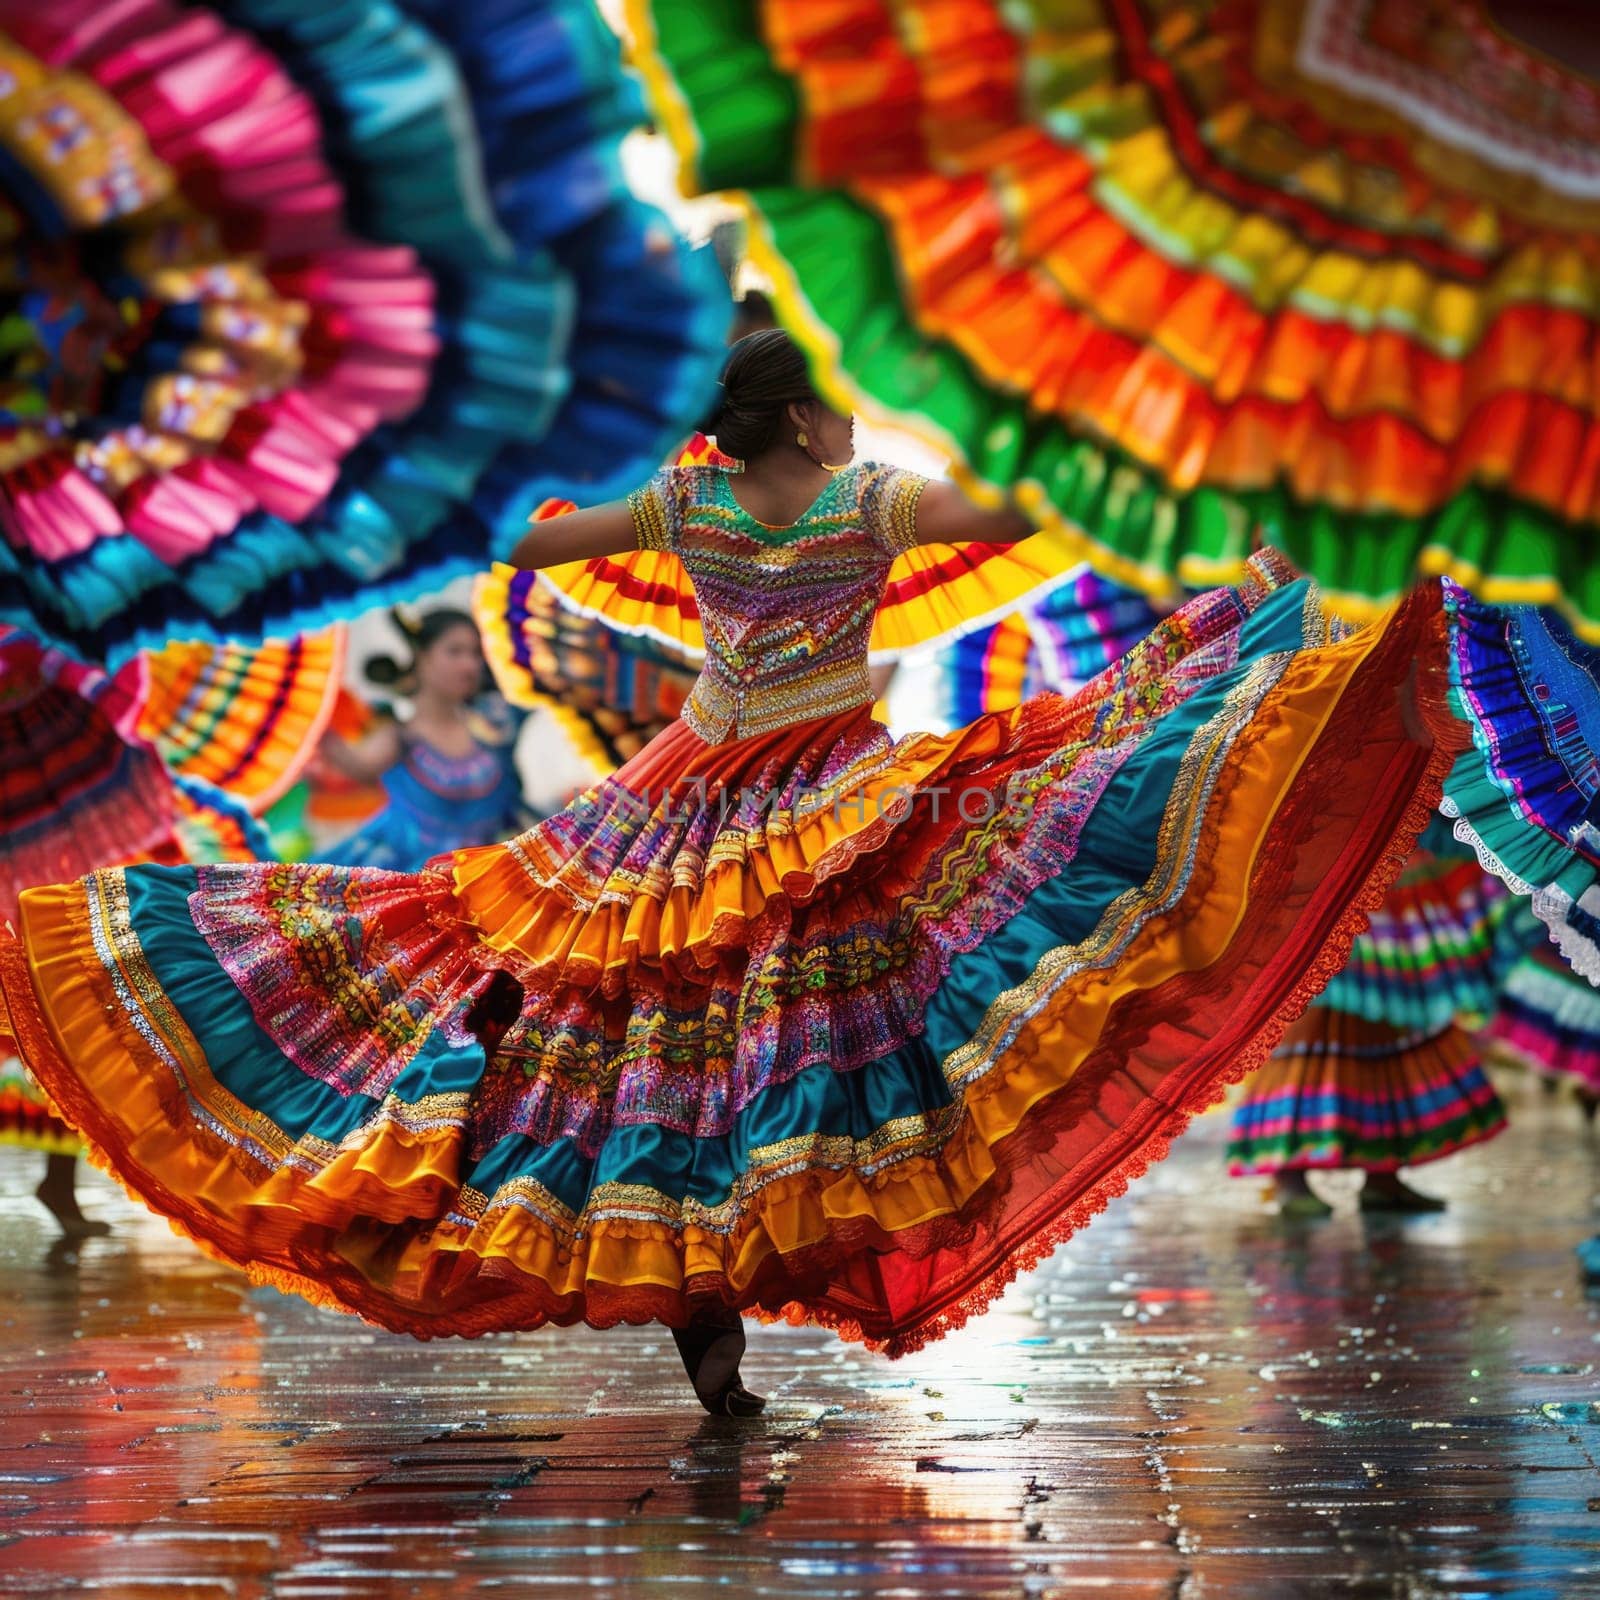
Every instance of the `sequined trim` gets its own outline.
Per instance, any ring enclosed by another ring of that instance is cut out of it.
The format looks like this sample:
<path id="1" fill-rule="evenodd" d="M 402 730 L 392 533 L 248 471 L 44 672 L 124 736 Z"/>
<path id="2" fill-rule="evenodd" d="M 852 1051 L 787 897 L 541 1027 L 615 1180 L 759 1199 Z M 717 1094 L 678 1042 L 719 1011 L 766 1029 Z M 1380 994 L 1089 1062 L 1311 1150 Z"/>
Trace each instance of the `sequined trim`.
<path id="1" fill-rule="evenodd" d="M 898 555 L 918 545 L 917 508 L 928 480 L 909 474 L 899 474 L 890 493 L 887 518 L 885 523 L 890 551 Z"/>
<path id="2" fill-rule="evenodd" d="M 733 685 L 710 665 L 699 675 L 679 716 L 706 743 L 719 743 L 733 737 L 748 738 L 786 728 L 799 722 L 871 705 L 875 699 L 865 658 L 811 673 L 794 683 L 768 688 L 759 684 L 746 689 Z"/>
<path id="3" fill-rule="evenodd" d="M 637 547 L 641 551 L 670 551 L 670 529 L 661 494 L 653 481 L 628 495 L 626 501 L 632 517 Z"/>
<path id="4" fill-rule="evenodd" d="M 706 642 L 705 664 L 681 714 L 688 727 L 710 744 L 756 735 L 873 703 L 867 656 L 872 627 L 895 553 L 915 544 L 915 512 L 925 479 L 899 468 L 864 463 L 837 474 L 805 514 L 792 527 L 771 530 L 756 522 L 728 490 L 728 471 L 713 465 L 667 469 L 628 499 L 640 548 L 669 550 L 679 557 L 692 583 Z"/>
<path id="5" fill-rule="evenodd" d="M 414 1136 L 463 1126 L 471 1100 L 467 1093 L 430 1094 L 412 1103 L 389 1095 L 338 1145 L 310 1134 L 293 1140 L 269 1116 L 249 1109 L 216 1080 L 197 1041 L 154 975 L 132 922 L 126 880 L 120 868 L 85 878 L 86 914 L 93 949 L 125 1023 L 137 1033 L 148 1050 L 169 1069 L 195 1122 L 264 1169 L 286 1166 L 314 1174 L 345 1150 L 365 1147 L 376 1132 L 392 1127 Z"/>
<path id="6" fill-rule="evenodd" d="M 146 1049 L 168 1068 L 197 1124 L 265 1169 L 284 1159 L 293 1145 L 270 1118 L 253 1113 L 217 1085 L 194 1038 L 152 972 L 132 924 L 125 878 L 121 868 L 93 874 L 84 880 L 87 920 L 94 953 L 111 987 L 115 1002 L 106 1004 L 108 1012 L 120 1007 L 121 1021 L 141 1038 Z"/>
<path id="7" fill-rule="evenodd" d="M 522 1175 L 499 1187 L 492 1196 L 466 1185 L 459 1191 L 446 1221 L 459 1227 L 478 1228 L 496 1213 L 513 1207 L 533 1214 L 569 1248 L 578 1247 L 603 1228 L 626 1222 L 656 1223 L 672 1229 L 695 1227 L 726 1237 L 738 1230 L 758 1192 L 783 1179 L 806 1172 L 856 1171 L 869 1181 L 907 1160 L 933 1154 L 947 1144 L 965 1109 L 953 1104 L 928 1113 L 892 1120 L 860 1140 L 847 1135 L 807 1134 L 749 1150 L 746 1163 L 728 1197 L 713 1204 L 690 1197 L 674 1197 L 648 1185 L 608 1182 L 593 1187 L 581 1213 L 574 1212 L 534 1179 Z"/>

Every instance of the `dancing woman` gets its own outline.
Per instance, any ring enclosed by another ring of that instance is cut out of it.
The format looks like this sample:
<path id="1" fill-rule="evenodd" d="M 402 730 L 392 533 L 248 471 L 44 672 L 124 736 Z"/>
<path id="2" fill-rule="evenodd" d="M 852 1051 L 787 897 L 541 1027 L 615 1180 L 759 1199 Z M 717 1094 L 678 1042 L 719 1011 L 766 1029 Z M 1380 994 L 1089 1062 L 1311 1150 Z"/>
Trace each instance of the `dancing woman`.
<path id="1" fill-rule="evenodd" d="M 1441 599 L 1427 588 L 1360 632 L 1330 618 L 1311 586 L 1263 555 L 1241 585 L 1193 601 L 1072 698 L 1046 694 L 946 735 L 893 739 L 871 716 L 867 633 L 898 553 L 919 542 L 1017 539 L 1027 523 L 892 467 L 848 463 L 852 424 L 818 398 L 788 337 L 773 329 L 742 340 L 726 364 L 718 443 L 744 466 L 666 469 L 626 502 L 539 525 L 517 554 L 529 566 L 667 550 L 692 580 L 709 653 L 681 720 L 569 808 L 504 845 L 456 851 L 413 874 L 322 865 L 114 871 L 23 896 L 21 941 L 0 950 L 14 1034 L 51 1093 L 131 1190 L 252 1276 L 422 1337 L 567 1324 L 659 1321 L 674 1329 L 698 1398 L 715 1413 L 760 1408 L 739 1378 L 743 1314 L 815 1322 L 897 1355 L 955 1328 L 1121 1191 L 1230 1080 L 1258 1063 L 1333 970 L 1422 827 L 1458 741 L 1445 710 Z"/>
<path id="2" fill-rule="evenodd" d="M 1496 1136 L 1507 1127 L 1504 1107 L 1486 1070 L 1477 1031 L 1495 1010 L 1501 983 L 1539 931 L 1539 924 L 1435 817 L 1403 873 L 1354 945 L 1351 961 L 1288 1032 L 1270 1061 L 1251 1077 L 1234 1111 L 1228 1162 L 1233 1175 L 1272 1175 L 1282 1215 L 1301 1221 L 1329 1216 L 1333 1208 L 1310 1187 L 1310 1172 L 1353 1168 L 1364 1173 L 1359 1203 L 1362 1211 L 1402 1215 L 1443 1210 L 1446 1202 L 1407 1185 L 1400 1171 L 1439 1160 Z"/>
<path id="3" fill-rule="evenodd" d="M 491 727 L 472 707 L 485 688 L 486 672 L 477 626 L 467 613 L 440 607 L 413 624 L 398 613 L 396 619 L 410 646 L 411 660 L 402 664 L 382 655 L 366 665 L 367 676 L 379 685 L 400 687 L 411 697 L 415 709 L 404 723 L 388 717 L 358 742 L 329 734 L 318 752 L 339 773 L 360 783 L 382 783 L 386 806 L 351 836 L 329 847 L 327 855 L 341 863 L 415 872 L 432 858 L 469 845 L 495 842 L 514 830 L 522 796 L 508 730 Z"/>

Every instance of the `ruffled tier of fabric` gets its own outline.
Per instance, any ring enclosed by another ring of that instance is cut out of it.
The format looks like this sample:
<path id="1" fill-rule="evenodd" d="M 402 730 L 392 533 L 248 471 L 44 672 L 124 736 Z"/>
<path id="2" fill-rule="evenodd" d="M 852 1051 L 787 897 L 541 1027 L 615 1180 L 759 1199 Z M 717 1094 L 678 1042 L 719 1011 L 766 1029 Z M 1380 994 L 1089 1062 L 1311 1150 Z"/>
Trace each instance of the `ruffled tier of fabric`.
<path id="1" fill-rule="evenodd" d="M 1384 628 L 1344 637 L 1301 584 L 1271 581 L 1270 563 L 1251 593 L 1207 597 L 1079 695 L 933 743 L 947 766 L 966 741 L 1012 762 L 1007 808 L 946 833 L 926 791 L 840 870 L 754 900 L 691 962 L 635 960 L 619 989 L 570 966 L 568 948 L 492 944 L 462 881 L 477 853 L 412 876 L 322 866 L 115 871 L 23 898 L 23 946 L 5 946 L 1 982 L 24 1055 L 113 1172 L 210 1250 L 277 1284 L 422 1336 L 557 1322 L 682 1321 L 704 1300 L 828 1325 L 897 1352 L 958 1325 L 1119 1193 L 1230 1080 L 1262 1060 L 1286 1024 L 1328 980 L 1422 827 L 1457 734 L 1443 714 L 1442 625 L 1436 595 L 1420 594 Z M 641 917 L 658 913 L 675 868 L 702 869 L 680 844 L 632 893 Z M 860 724 L 835 735 L 839 770 L 878 747 Z M 643 758 L 645 771 L 685 769 L 671 735 Z M 763 882 L 756 856 L 706 883 Z M 630 842 L 615 840 L 615 884 L 625 880 Z M 533 898 L 571 908 L 558 883 Z"/>
<path id="2" fill-rule="evenodd" d="M 721 351 L 728 295 L 709 253 L 690 253 L 659 214 L 633 200 L 620 174 L 619 142 L 643 114 L 600 17 L 579 0 L 500 0 L 487 10 L 357 0 L 231 0 L 196 12 L 159 0 L 113 9 L 75 0 L 57 7 L 0 6 L 8 63 L 22 87 L 0 112 L 22 295 L 0 458 L 8 508 L 0 616 L 113 662 L 171 638 L 288 635 L 479 568 L 518 537 L 530 494 L 606 494 L 641 481 L 703 408 Z M 72 122 L 74 139 L 54 146 L 36 131 L 54 117 Z M 89 248 L 110 223 L 114 250 Z"/>
<path id="3" fill-rule="evenodd" d="M 1026 615 L 1019 612 L 985 630 L 967 636 L 940 650 L 931 661 L 919 662 L 908 670 L 921 680 L 929 696 L 927 720 L 916 722 L 917 726 L 960 727 L 985 714 L 1014 707 L 1039 688 L 1029 682 L 1034 659 L 1033 643 Z"/>
<path id="4" fill-rule="evenodd" d="M 253 815 L 295 783 L 313 754 L 338 694 L 344 639 L 338 633 L 253 646 L 179 645 L 133 658 L 112 675 L 0 622 L 0 917 L 14 918 L 21 890 L 36 884 L 64 881 L 103 865 L 145 860 L 178 863 L 254 861 L 273 854 L 267 832 Z"/>
<path id="5" fill-rule="evenodd" d="M 298 781 L 329 725 L 341 688 L 346 640 L 343 629 L 330 630 L 251 646 L 193 641 L 173 644 L 147 656 L 148 688 L 139 723 L 174 774 L 224 791 L 260 815 Z"/>
<path id="6" fill-rule="evenodd" d="M 1600 747 L 1600 679 L 1595 652 L 1579 643 L 1555 615 L 1530 609 L 1485 607 L 1451 584 L 1445 599 L 1450 620 L 1453 700 L 1472 732 L 1473 749 L 1459 760 L 1447 783 L 1443 809 L 1453 818 L 1456 836 L 1475 850 L 1482 864 L 1531 901 L 1534 911 L 1571 965 L 1591 982 L 1600 983 L 1600 843 L 1592 816 L 1600 779 L 1594 751 Z"/>
<path id="7" fill-rule="evenodd" d="M 1600 991 L 1573 971 L 1555 950 L 1547 947 L 1537 950 L 1510 972 L 1501 991 L 1500 1008 L 1486 1034 L 1495 1049 L 1543 1076 L 1572 1082 L 1588 1094 L 1600 1096 Z"/>
<path id="8" fill-rule="evenodd" d="M 535 581 L 536 575 L 497 565 L 475 586 L 473 606 L 488 663 L 500 691 L 513 706 L 532 710 L 554 701 L 575 735 L 610 752 L 608 761 L 594 772 L 597 780 L 634 755 L 678 716 L 699 671 L 682 653 L 565 607 L 552 589 Z"/>
<path id="9" fill-rule="evenodd" d="M 1085 565 L 1065 584 L 1027 608 L 1026 621 L 1035 654 L 1028 673 L 1029 687 L 1059 689 L 1085 681 L 1116 660 L 1157 625 L 1158 614 L 1142 594 L 1110 581 Z"/>
<path id="10" fill-rule="evenodd" d="M 19 892 L 34 884 L 68 879 L 110 862 L 125 861 L 165 840 L 174 826 L 178 802 L 158 750 L 138 729 L 147 689 L 146 665 L 136 659 L 111 676 L 0 622 L 0 921 L 16 917 Z"/>
<path id="11" fill-rule="evenodd" d="M 1270 1061 L 1250 1078 L 1234 1111 L 1228 1153 L 1229 1172 L 1239 1176 L 1312 1168 L 1351 1168 L 1388 1172 L 1442 1158 L 1498 1134 L 1507 1126 L 1503 1105 L 1483 1068 L 1480 1050 L 1470 1035 L 1452 1023 L 1434 1032 L 1411 1032 L 1318 1005 L 1292 1026 Z"/>
<path id="12" fill-rule="evenodd" d="M 172 815 L 164 833 L 146 850 L 128 849 L 128 807 L 137 797 L 113 781 L 106 803 L 118 819 L 116 826 L 93 830 L 85 839 L 77 863 L 68 857 L 64 839 L 77 835 L 74 808 L 69 805 L 59 819 L 59 834 L 50 856 L 62 878 L 86 862 L 122 859 L 178 866 L 179 862 L 270 861 L 277 853 L 266 829 L 242 802 L 199 779 L 176 777 L 171 784 Z M 0 993 L 0 1142 L 57 1155 L 82 1155 L 83 1141 L 62 1119 L 34 1077 L 14 1056 L 4 995 Z M 37 873 L 37 862 L 0 841 L 0 851 L 19 874 Z M 19 891 L 46 880 L 30 876 L 5 889 L 10 903 L 9 917 L 16 917 Z"/>
<path id="13" fill-rule="evenodd" d="M 84 1145 L 74 1130 L 60 1117 L 46 1093 L 15 1053 L 19 1047 L 12 1033 L 3 987 L 0 987 L 0 1145 L 42 1150 L 48 1154 L 79 1155 Z"/>
<path id="14" fill-rule="evenodd" d="M 83 1144 L 75 1133 L 54 1111 L 47 1097 L 19 1060 L 5 1054 L 6 1036 L 0 1031 L 0 1144 L 40 1150 L 50 1154 L 77 1155 Z M 0 1019 L 3 1019 L 3 1003 L 0 1003 Z"/>
<path id="15" fill-rule="evenodd" d="M 1594 227 L 1600 188 L 1600 146 L 1595 139 L 1594 90 L 1581 69 L 1561 65 L 1581 58 L 1578 17 L 1541 19 L 1556 26 L 1525 48 L 1522 17 L 1501 18 L 1475 6 L 1410 12 L 1402 18 L 1372 6 L 1323 7 L 1315 19 L 1298 18 L 1296 0 L 1266 0 L 1261 13 L 1273 25 L 1259 32 L 1257 62 L 1236 67 L 1235 80 L 1281 89 L 1318 113 L 1311 122 L 1275 114 L 1286 102 L 1277 94 L 1263 101 L 1278 137 L 1259 146 L 1266 159 L 1305 163 L 1306 143 L 1343 128 L 1350 134 L 1340 153 L 1364 167 L 1370 180 L 1361 184 L 1365 208 L 1386 202 L 1403 216 L 1412 215 L 1420 192 L 1383 183 L 1385 173 L 1416 170 L 1446 189 L 1488 198 L 1515 220 L 1561 228 Z M 1306 187 L 1313 191 L 1330 176 L 1326 150 L 1312 141 L 1310 163 L 1302 166 Z M 1476 210 L 1474 238 L 1493 244 L 1496 215 Z"/>
<path id="16" fill-rule="evenodd" d="M 1495 1009 L 1500 984 L 1523 950 L 1543 938 L 1543 930 L 1496 878 L 1484 871 L 1469 851 L 1445 837 L 1429 841 L 1445 852 L 1419 851 L 1353 946 L 1350 962 L 1329 985 L 1321 1004 L 1405 1031 L 1433 1033 L 1454 1021 L 1473 1026 L 1485 1022 Z"/>
<path id="17" fill-rule="evenodd" d="M 1157 626 L 1159 614 L 1143 595 L 1101 577 L 1086 566 L 1067 573 L 1056 587 L 1007 618 L 914 658 L 893 690 L 895 714 L 906 725 L 938 729 L 960 726 L 986 713 L 1012 709 L 1029 696 L 1045 691 L 1068 691 L 1099 674 Z"/>
<path id="18" fill-rule="evenodd" d="M 1036 660 L 1025 616 L 1019 612 L 989 627 L 915 656 L 889 678 L 879 715 L 901 728 L 948 731 L 988 713 L 1013 709 L 1030 693 L 1038 690 L 1029 677 Z"/>
<path id="19" fill-rule="evenodd" d="M 135 859 L 163 865 L 245 863 L 276 859 L 280 854 L 267 823 L 232 793 L 199 779 L 179 775 L 174 778 L 175 816 L 171 832 L 162 842 Z"/>
<path id="20" fill-rule="evenodd" d="M 1561 604 L 1584 630 L 1600 631 L 1594 540 L 1596 397 L 1585 354 L 1593 333 L 1584 307 L 1597 262 L 1584 229 L 1531 223 L 1502 191 L 1452 188 L 1416 169 L 1405 140 L 1342 128 L 1292 87 L 1261 88 L 1254 63 L 1304 20 L 1279 6 L 1179 4 L 1148 9 L 1111 1 L 1065 19 L 1021 17 L 986 0 L 921 0 L 905 19 L 870 0 L 835 6 L 768 0 L 754 8 L 636 0 L 631 19 L 659 114 L 697 187 L 746 191 L 755 208 L 754 245 L 777 284 L 784 321 L 806 341 L 820 377 L 841 402 L 861 392 L 956 446 L 978 482 L 1013 487 L 1034 510 L 1093 540 L 1110 575 L 1160 593 L 1236 570 L 1258 526 L 1353 607 L 1401 591 L 1417 573 L 1455 572 L 1494 599 Z M 1319 151 L 1314 174 L 1285 159 L 1297 138 Z"/>
<path id="21" fill-rule="evenodd" d="M 1047 785 L 1065 783 L 1070 762 L 1050 759 L 1070 739 L 1062 704 L 1040 701 L 1030 715 L 991 719 L 947 736 L 921 736 L 895 745 L 865 710 L 807 726 L 805 743 L 781 736 L 708 747 L 681 723 L 562 814 L 507 845 L 458 853 L 454 870 L 455 898 L 486 945 L 540 971 L 541 980 L 621 993 L 642 965 L 682 975 L 717 966 L 722 950 L 748 950 L 759 925 L 782 902 L 803 906 L 830 880 L 846 876 L 889 904 L 914 889 L 957 837 L 983 818 L 997 821 L 994 845 L 1014 845 L 1019 866 L 1032 856 L 1025 829 L 1049 827 L 1043 816 L 1009 819 L 1014 838 L 1005 840 L 998 825 L 1013 777 L 1040 791 L 1040 813 L 1054 813 Z M 951 895 L 970 892 L 986 858 L 976 849 L 947 887 Z M 1030 887 L 1021 870 L 1005 901 Z"/>

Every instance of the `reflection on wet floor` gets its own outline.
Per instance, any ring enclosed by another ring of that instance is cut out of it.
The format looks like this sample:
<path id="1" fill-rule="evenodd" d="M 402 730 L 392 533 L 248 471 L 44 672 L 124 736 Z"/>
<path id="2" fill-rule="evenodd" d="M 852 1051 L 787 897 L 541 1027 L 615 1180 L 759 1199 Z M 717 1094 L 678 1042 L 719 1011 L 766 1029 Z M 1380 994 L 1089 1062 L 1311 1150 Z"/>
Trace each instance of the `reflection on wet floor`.
<path id="1" fill-rule="evenodd" d="M 1420 1176 L 1453 1202 L 1448 1214 L 1398 1223 L 1362 1222 L 1346 1194 L 1334 1221 L 1289 1229 L 1264 1212 L 1259 1189 L 1221 1176 L 1222 1122 L 1204 1121 L 1145 1182 L 980 1321 L 919 1355 L 893 1364 L 810 1329 L 754 1329 L 747 1376 L 774 1401 L 757 1425 L 711 1420 L 692 1408 L 669 1340 L 657 1330 L 579 1331 L 420 1344 L 246 1285 L 91 1178 L 85 1203 L 117 1224 L 115 1236 L 63 1251 L 30 1198 L 37 1157 L 0 1150 L 0 1266 L 8 1290 L 1 1344 L 0 1590 L 35 1594 L 309 1596 L 734 1592 L 741 1595 L 1033 1597 L 1100 1591 L 1128 1600 L 1156 1597 L 1600 1595 L 1600 1304 L 1584 1296 L 1570 1249 L 1595 1224 L 1596 1147 L 1571 1108 L 1513 1088 L 1513 1132 Z"/>

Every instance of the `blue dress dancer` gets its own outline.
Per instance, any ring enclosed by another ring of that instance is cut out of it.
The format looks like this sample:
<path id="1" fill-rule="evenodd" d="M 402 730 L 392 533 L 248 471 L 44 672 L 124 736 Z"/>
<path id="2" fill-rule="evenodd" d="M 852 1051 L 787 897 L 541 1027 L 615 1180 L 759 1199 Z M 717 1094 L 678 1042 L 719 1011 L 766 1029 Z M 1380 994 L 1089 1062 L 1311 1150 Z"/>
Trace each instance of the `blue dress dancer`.
<path id="1" fill-rule="evenodd" d="M 434 857 L 465 847 L 497 842 L 520 827 L 521 787 L 512 760 L 514 728 L 508 722 L 472 709 L 484 686 L 485 669 L 477 627 L 464 612 L 440 609 L 413 626 L 397 617 L 412 646 L 412 661 L 405 667 L 384 656 L 368 664 L 367 675 L 380 684 L 403 686 L 414 702 L 414 715 L 405 723 L 389 720 L 359 742 L 330 737 L 321 751 L 335 769 L 360 782 L 379 782 L 387 795 L 386 806 L 352 835 L 330 847 L 327 855 L 341 863 L 413 873 Z"/>

